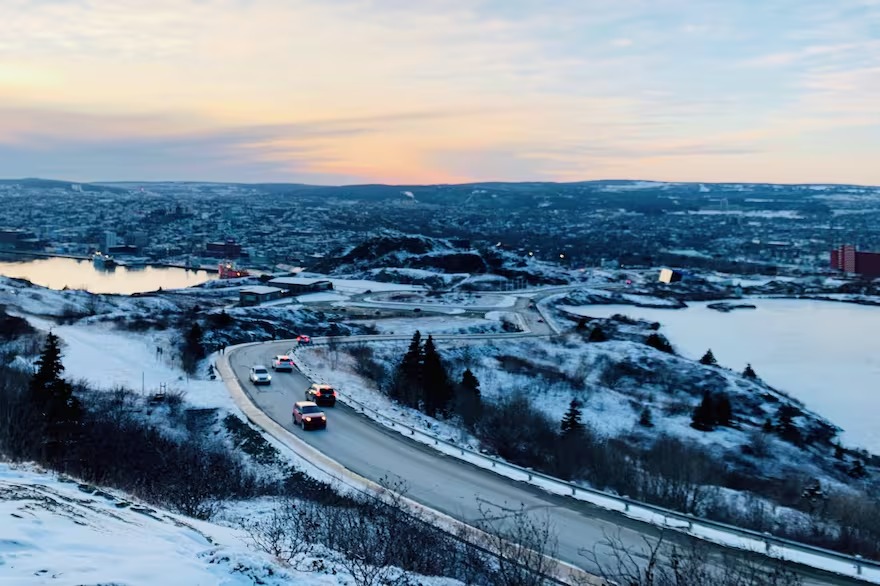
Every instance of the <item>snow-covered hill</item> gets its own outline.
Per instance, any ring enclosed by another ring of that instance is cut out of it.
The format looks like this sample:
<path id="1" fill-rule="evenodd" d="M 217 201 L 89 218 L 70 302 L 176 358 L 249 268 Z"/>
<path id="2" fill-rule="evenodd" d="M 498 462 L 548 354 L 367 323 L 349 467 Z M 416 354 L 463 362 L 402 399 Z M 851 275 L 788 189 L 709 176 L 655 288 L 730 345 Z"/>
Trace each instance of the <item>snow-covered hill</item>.
<path id="1" fill-rule="evenodd" d="M 242 531 L 193 519 L 137 503 L 120 494 L 112 494 L 50 474 L 0 463 L 0 583 L 13 585 L 70 584 L 197 586 L 251 586 L 255 584 L 278 586 L 293 584 L 326 586 L 345 583 L 340 576 L 301 573 L 283 568 L 263 554 L 249 550 L 246 534 Z"/>

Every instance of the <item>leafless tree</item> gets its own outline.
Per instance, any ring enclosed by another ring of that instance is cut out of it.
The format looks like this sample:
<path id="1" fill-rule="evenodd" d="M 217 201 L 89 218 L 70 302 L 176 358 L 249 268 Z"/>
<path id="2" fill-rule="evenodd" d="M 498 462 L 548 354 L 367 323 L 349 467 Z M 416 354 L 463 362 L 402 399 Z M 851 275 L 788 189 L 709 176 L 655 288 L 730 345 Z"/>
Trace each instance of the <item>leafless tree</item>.
<path id="1" fill-rule="evenodd" d="M 341 344 L 339 340 L 339 336 L 331 335 L 327 337 L 328 358 L 330 359 L 330 365 L 333 370 L 338 367 L 339 351 Z"/>
<path id="2" fill-rule="evenodd" d="M 623 586 L 690 586 L 708 584 L 715 586 L 799 586 L 803 583 L 798 575 L 784 567 L 782 561 L 772 561 L 759 558 L 757 554 L 746 552 L 740 555 L 714 553 L 707 544 L 692 539 L 684 544 L 670 543 L 663 532 L 656 538 L 642 537 L 642 545 L 628 545 L 618 533 L 613 535 L 605 534 L 604 539 L 591 549 L 582 549 L 580 553 L 588 562 L 590 570 L 609 582 Z"/>

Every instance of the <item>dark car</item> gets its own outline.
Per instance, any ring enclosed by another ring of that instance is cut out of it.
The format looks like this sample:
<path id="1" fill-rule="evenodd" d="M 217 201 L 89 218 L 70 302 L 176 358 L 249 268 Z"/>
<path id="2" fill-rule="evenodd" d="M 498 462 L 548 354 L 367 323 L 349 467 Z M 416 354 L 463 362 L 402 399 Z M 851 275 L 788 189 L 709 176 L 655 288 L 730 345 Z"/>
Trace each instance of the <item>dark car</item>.
<path id="1" fill-rule="evenodd" d="M 303 430 L 314 429 L 325 429 L 327 421 L 326 415 L 314 402 L 308 401 L 294 403 L 292 414 L 294 424 L 301 426 Z"/>
<path id="2" fill-rule="evenodd" d="M 312 401 L 318 405 L 331 406 L 329 407 L 335 406 L 338 394 L 331 385 L 314 383 L 305 392 L 305 397 L 308 401 Z"/>

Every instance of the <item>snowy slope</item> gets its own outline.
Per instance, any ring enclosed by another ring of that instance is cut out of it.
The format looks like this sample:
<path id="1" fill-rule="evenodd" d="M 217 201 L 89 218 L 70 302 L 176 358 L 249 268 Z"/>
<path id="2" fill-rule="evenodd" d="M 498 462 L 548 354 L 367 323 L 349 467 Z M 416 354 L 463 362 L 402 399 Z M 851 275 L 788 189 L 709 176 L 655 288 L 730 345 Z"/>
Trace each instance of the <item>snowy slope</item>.
<path id="1" fill-rule="evenodd" d="M 270 586 L 294 584 L 327 586 L 345 583 L 338 576 L 302 573 L 282 568 L 266 556 L 249 550 L 243 532 L 137 504 L 122 496 L 112 495 L 49 475 L 0 464 L 0 585 L 73 584 L 195 586 L 250 586 L 257 583 Z"/>

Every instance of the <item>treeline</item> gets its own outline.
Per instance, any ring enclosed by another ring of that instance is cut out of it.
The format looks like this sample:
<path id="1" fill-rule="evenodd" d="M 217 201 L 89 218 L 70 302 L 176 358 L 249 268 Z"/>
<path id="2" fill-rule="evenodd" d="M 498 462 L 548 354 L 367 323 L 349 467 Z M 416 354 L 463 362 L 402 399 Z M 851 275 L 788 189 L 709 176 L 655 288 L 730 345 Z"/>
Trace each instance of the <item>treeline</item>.
<path id="1" fill-rule="evenodd" d="M 460 381 L 452 382 L 431 335 L 423 344 L 420 332 L 416 331 L 407 350 L 396 369 L 386 391 L 388 396 L 402 404 L 417 409 L 432 417 L 459 415 L 467 427 L 472 428 L 480 418 L 482 413 L 482 405 L 479 383 L 470 370 L 465 370 Z"/>

